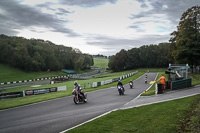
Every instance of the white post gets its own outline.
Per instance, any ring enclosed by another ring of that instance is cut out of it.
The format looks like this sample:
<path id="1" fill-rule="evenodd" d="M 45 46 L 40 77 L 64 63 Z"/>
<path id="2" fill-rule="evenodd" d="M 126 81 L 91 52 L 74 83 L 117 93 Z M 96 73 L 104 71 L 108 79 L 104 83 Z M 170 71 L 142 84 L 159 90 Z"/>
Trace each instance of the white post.
<path id="1" fill-rule="evenodd" d="M 186 64 L 186 80 L 188 77 L 188 64 Z"/>
<path id="2" fill-rule="evenodd" d="M 157 83 L 155 83 L 155 94 L 156 96 L 158 92 Z"/>

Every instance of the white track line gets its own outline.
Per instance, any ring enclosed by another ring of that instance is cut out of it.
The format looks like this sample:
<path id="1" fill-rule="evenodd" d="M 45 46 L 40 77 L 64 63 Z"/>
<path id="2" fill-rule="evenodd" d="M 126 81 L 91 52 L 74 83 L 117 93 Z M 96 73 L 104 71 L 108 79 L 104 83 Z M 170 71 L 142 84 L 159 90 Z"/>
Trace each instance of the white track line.
<path id="1" fill-rule="evenodd" d="M 184 96 L 174 98 L 163 100 L 158 101 L 154 102 L 152 102 L 144 104 L 136 105 L 123 108 L 118 109 L 120 110 L 129 109 L 131 108 L 143 106 L 152 104 L 159 103 L 163 102 L 170 101 L 174 100 L 188 97 L 193 96 L 200 94 L 200 93 L 195 93 L 193 94 L 192 94 Z"/>
<path id="2" fill-rule="evenodd" d="M 137 97 L 130 101 L 125 104 L 126 105 L 127 105 L 137 99 L 141 96 L 141 94 L 145 93 L 143 92 L 141 93 L 137 96 Z M 151 86 L 145 90 L 149 90 L 152 86 L 154 84 L 151 84 Z M 158 75 L 158 72 L 154 80 L 155 81 Z"/>
<path id="3" fill-rule="evenodd" d="M 89 120 L 75 126 L 60 132 L 60 133 L 64 133 L 75 128 L 87 123 L 92 121 L 96 119 L 106 115 L 114 111 L 117 111 L 119 109 L 114 109 L 112 110 L 107 112 L 100 115 Z"/>

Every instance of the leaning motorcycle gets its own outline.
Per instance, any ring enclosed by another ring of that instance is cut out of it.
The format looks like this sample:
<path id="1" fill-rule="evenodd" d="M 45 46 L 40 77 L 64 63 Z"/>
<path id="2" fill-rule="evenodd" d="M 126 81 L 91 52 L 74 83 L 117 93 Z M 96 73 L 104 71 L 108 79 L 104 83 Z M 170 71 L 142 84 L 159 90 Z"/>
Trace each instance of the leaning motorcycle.
<path id="1" fill-rule="evenodd" d="M 124 90 L 122 86 L 120 85 L 117 86 L 119 94 L 120 95 L 124 95 Z"/>
<path id="2" fill-rule="evenodd" d="M 84 97 L 78 90 L 79 89 L 74 89 L 72 92 L 73 96 L 74 95 L 73 99 L 75 104 L 77 104 L 81 102 L 83 103 L 87 102 L 87 96 L 86 92 L 84 95 L 85 95 L 85 99 Z"/>

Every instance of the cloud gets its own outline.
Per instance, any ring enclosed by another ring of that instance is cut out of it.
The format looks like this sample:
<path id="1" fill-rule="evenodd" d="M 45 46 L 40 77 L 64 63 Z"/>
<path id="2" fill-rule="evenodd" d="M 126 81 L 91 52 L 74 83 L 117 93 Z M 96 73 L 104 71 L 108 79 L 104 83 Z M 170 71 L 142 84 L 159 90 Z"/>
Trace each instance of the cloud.
<path id="1" fill-rule="evenodd" d="M 167 42 L 170 38 L 170 33 L 176 30 L 182 14 L 189 8 L 195 5 L 200 5 L 200 0 L 166 0 L 162 1 L 158 0 L 64 0 L 14 0 L 0 0 L 0 34 L 15 35 L 22 36 L 28 38 L 38 38 L 51 41 L 55 43 L 77 48 L 87 53 L 94 53 L 94 49 L 97 54 L 113 55 L 123 49 L 127 50 L 135 47 L 139 47 L 143 45 L 156 44 L 163 42 Z"/>
<path id="2" fill-rule="evenodd" d="M 138 36 L 136 35 L 132 37 L 134 38 L 125 39 L 127 38 L 115 38 L 106 36 L 96 35 L 95 36 L 93 35 L 88 36 L 87 40 L 88 40 L 87 44 L 94 46 L 98 46 L 104 48 L 104 52 L 102 52 L 102 54 L 109 55 L 113 55 L 118 52 L 121 50 L 119 49 L 124 49 L 126 50 L 131 49 L 136 47 L 138 48 L 143 45 L 156 44 L 158 44 L 164 42 L 168 42 L 169 38 L 169 35 L 167 34 L 165 35 L 146 35 Z"/>
<path id="3" fill-rule="evenodd" d="M 3 17 L 5 19 L 0 19 L 1 23 L 6 23 L 9 28 L 6 32 L 4 28 L 4 33 L 2 30 L 1 32 L 5 34 L 9 33 L 9 35 L 15 33 L 17 33 L 17 30 L 27 29 L 33 27 L 42 27 L 47 28 L 52 31 L 56 32 L 60 32 L 72 37 L 77 36 L 79 35 L 70 29 L 66 27 L 67 20 L 62 20 L 58 19 L 54 16 L 50 14 L 40 12 L 40 10 L 38 10 L 29 6 L 20 4 L 14 1 L 7 0 L 5 1 L 0 1 L 0 7 L 1 11 L 0 12 L 1 18 Z"/>
<path id="4" fill-rule="evenodd" d="M 67 1 L 60 0 L 61 3 L 67 5 L 77 6 L 84 7 L 93 7 L 105 4 L 106 3 L 114 3 L 118 0 L 65 0 Z"/>
<path id="5" fill-rule="evenodd" d="M 143 8 L 148 7 L 152 7 L 152 9 L 151 10 L 146 12 L 146 11 L 141 12 L 138 14 L 137 15 L 133 14 L 132 15 L 131 19 L 139 18 L 144 17 L 150 17 L 154 15 L 155 14 L 164 14 L 171 23 L 172 24 L 176 26 L 177 26 L 178 23 L 180 19 L 182 14 L 189 8 L 196 5 L 200 5 L 200 1 L 198 0 L 174 0 L 176 1 L 170 0 L 166 0 L 162 1 L 158 0 L 136 0 L 139 2 L 144 6 L 142 6 Z M 148 2 L 148 6 L 147 4 Z"/>

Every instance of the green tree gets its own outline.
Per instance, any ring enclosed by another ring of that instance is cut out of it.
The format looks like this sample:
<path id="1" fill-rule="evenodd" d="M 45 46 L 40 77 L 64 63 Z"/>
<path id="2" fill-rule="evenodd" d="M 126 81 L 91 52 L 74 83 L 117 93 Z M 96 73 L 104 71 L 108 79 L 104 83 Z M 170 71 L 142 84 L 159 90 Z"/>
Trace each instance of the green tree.
<path id="1" fill-rule="evenodd" d="M 110 66 L 108 67 L 114 71 L 120 71 L 128 69 L 127 68 L 127 60 L 128 62 L 127 58 L 128 60 L 127 51 L 123 49 L 114 56 L 110 58 L 108 66 Z"/>
<path id="2" fill-rule="evenodd" d="M 184 64 L 188 63 L 193 66 L 194 65 L 198 65 L 200 62 L 199 63 L 200 53 L 200 6 L 194 6 L 190 8 L 187 11 L 182 14 L 177 31 L 175 31 L 170 35 L 174 36 L 170 39 L 170 41 L 172 44 L 171 48 L 172 52 L 170 52 L 170 56 L 173 60 L 174 58 L 175 63 L 184 63 Z"/>
<path id="3" fill-rule="evenodd" d="M 78 49 L 74 49 L 70 47 L 66 47 L 62 45 L 56 45 L 49 41 L 45 41 L 40 39 L 27 39 L 20 37 L 11 37 L 4 35 L 0 35 L 0 62 L 15 67 L 28 71 L 38 71 L 55 70 L 55 71 L 63 69 L 74 69 L 76 68 L 78 70 L 82 69 L 89 68 L 89 66 L 93 65 L 93 61 L 92 56 L 86 54 L 82 54 L 80 50 Z"/>

